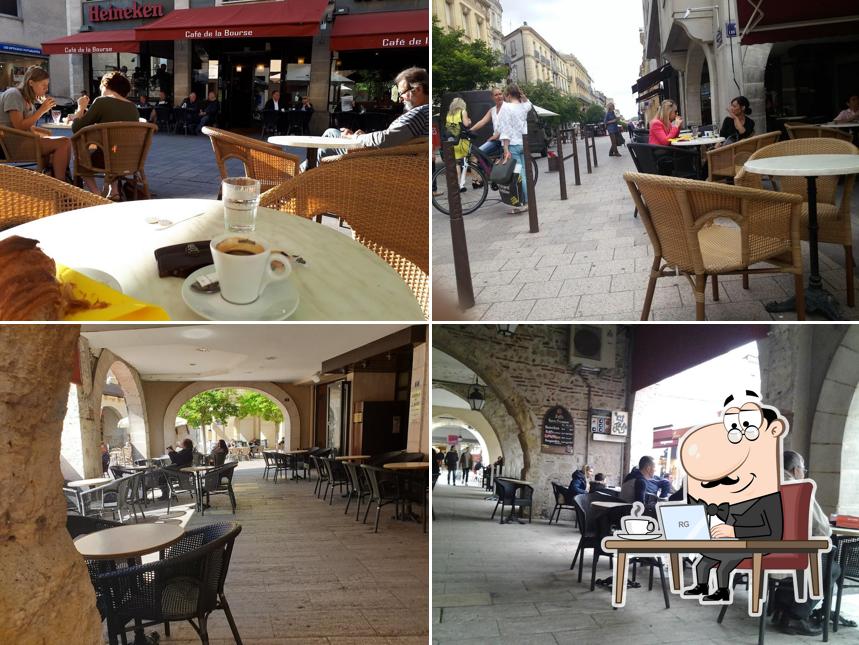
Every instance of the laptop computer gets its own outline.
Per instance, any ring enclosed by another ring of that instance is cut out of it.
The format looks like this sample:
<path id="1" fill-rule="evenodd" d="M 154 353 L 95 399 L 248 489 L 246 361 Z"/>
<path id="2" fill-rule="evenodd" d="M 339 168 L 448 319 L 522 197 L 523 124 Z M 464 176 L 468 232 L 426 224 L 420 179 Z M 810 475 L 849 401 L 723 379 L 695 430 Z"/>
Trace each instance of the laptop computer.
<path id="1" fill-rule="evenodd" d="M 711 540 L 709 528 L 704 506 L 697 504 L 658 504 L 657 508 L 664 537 L 669 540 Z"/>

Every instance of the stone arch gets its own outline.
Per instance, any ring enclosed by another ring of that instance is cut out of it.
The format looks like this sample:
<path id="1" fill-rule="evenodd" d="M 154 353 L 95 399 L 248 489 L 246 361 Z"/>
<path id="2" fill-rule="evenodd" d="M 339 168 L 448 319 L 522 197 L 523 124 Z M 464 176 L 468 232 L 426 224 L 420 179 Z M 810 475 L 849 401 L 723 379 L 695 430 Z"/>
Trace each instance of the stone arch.
<path id="1" fill-rule="evenodd" d="M 270 382 L 212 382 L 200 381 L 189 384 L 172 397 L 166 409 L 162 423 L 161 431 L 163 438 L 164 446 L 175 443 L 175 420 L 182 405 L 189 399 L 203 392 L 225 388 L 232 388 L 250 390 L 269 396 L 283 413 L 284 422 L 289 424 L 289 432 L 284 432 L 287 449 L 298 449 L 300 441 L 301 420 L 298 408 L 290 395 L 278 385 Z"/>
<path id="2" fill-rule="evenodd" d="M 150 458 L 149 427 L 141 379 L 137 370 L 105 348 L 99 355 L 93 375 L 91 406 L 93 411 L 100 411 L 103 392 L 108 372 L 112 372 L 123 391 L 129 424 L 128 433 L 134 459 Z M 96 436 L 102 435 L 101 414 L 95 414 Z"/>
<path id="3" fill-rule="evenodd" d="M 107 442 L 111 448 L 118 446 L 118 436 L 117 427 L 118 423 L 122 417 L 122 412 L 113 406 L 107 405 L 101 408 L 101 413 L 100 428 L 102 441 Z"/>
<path id="4" fill-rule="evenodd" d="M 486 404 L 483 413 L 490 421 L 491 425 L 496 428 L 503 428 L 505 420 L 511 420 L 515 425 L 516 447 L 502 444 L 506 453 L 510 447 L 510 453 L 521 453 L 521 463 L 512 462 L 505 457 L 505 466 L 520 465 L 519 477 L 527 479 L 530 463 L 527 429 L 537 428 L 540 422 L 530 411 L 525 402 L 517 392 L 515 386 L 507 372 L 492 362 L 491 357 L 481 352 L 481 348 L 474 344 L 467 346 L 449 342 L 442 334 L 434 334 L 432 347 L 447 354 L 473 371 L 487 386 Z M 531 447 L 539 453 L 539 446 Z"/>
<path id="5" fill-rule="evenodd" d="M 853 514 L 859 513 L 859 495 L 855 483 L 859 475 L 859 326 L 850 325 L 842 338 L 828 367 L 817 401 L 812 427 L 809 459 L 810 471 L 809 476 L 817 481 L 817 500 L 826 513 L 838 512 Z"/>
<path id="6" fill-rule="evenodd" d="M 484 457 L 484 464 L 493 463 L 499 455 L 509 460 L 510 455 L 506 455 L 499 433 L 482 413 L 465 408 L 457 408 L 434 405 L 432 411 L 432 423 L 433 429 L 443 424 L 452 427 L 461 427 L 466 429 L 477 437 Z M 434 384 L 433 390 L 442 389 L 449 393 L 467 406 L 466 392 L 456 392 L 460 387 L 444 384 Z M 462 386 L 462 390 L 467 390 L 467 386 Z"/>
<path id="7" fill-rule="evenodd" d="M 701 124 L 706 120 L 713 121 L 712 100 L 712 90 L 715 79 L 715 70 L 710 67 L 708 58 L 704 48 L 708 46 L 694 41 L 690 41 L 686 64 L 686 106 L 685 110 L 690 122 Z M 704 115 L 701 97 L 701 76 L 706 65 L 709 71 L 711 91 L 711 109 L 709 114 Z"/>

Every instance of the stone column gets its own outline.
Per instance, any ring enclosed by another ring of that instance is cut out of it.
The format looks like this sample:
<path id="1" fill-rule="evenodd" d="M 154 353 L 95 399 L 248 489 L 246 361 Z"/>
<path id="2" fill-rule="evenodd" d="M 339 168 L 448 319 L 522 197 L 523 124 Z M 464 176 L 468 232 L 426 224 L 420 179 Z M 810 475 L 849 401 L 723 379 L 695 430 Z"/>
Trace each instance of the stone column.
<path id="1" fill-rule="evenodd" d="M 4 448 L 0 453 L 0 571 L 0 589 L 0 643 L 45 643 L 63 640 L 62 634 L 74 634 L 74 641 L 86 645 L 101 643 L 101 622 L 95 603 L 95 595 L 84 562 L 75 549 L 65 527 L 65 503 L 61 492 L 60 439 L 79 326 L 33 325 L 29 326 L 0 326 L 0 439 Z"/>
<path id="2" fill-rule="evenodd" d="M 314 107 L 314 111 L 310 124 L 310 133 L 317 135 L 322 134 L 329 124 L 329 93 L 332 62 L 332 53 L 330 49 L 330 33 L 334 22 L 330 22 L 326 24 L 326 29 L 320 31 L 313 39 L 310 64 L 310 81 L 308 89 L 308 95 Z M 286 73 L 287 61 L 283 60 L 284 75 Z"/>
<path id="3" fill-rule="evenodd" d="M 173 88 L 173 99 L 175 104 L 179 104 L 191 91 L 191 63 L 192 59 L 191 48 L 191 41 L 185 40 L 176 40 L 174 43 Z M 175 0 L 174 10 L 186 9 L 189 8 L 189 0 Z"/>
<path id="4" fill-rule="evenodd" d="M 420 343 L 413 348 L 413 357 L 411 383 L 410 406 L 407 441 L 407 451 L 412 452 L 422 452 L 428 454 L 429 450 L 430 435 L 428 425 L 428 343 Z"/>

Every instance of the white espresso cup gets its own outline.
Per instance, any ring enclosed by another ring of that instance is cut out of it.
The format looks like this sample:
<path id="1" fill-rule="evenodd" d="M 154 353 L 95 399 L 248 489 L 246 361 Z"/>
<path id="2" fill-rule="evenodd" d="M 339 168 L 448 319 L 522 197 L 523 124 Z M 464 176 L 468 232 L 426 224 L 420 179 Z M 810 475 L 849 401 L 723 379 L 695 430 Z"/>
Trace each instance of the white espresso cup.
<path id="1" fill-rule="evenodd" d="M 623 521 L 625 532 L 629 534 L 639 535 L 648 533 L 654 531 L 656 527 L 655 522 L 646 518 L 625 518 Z"/>
<path id="2" fill-rule="evenodd" d="M 292 270 L 287 256 L 277 252 L 272 252 L 270 243 L 254 233 L 246 234 L 231 232 L 219 236 L 211 240 L 210 246 L 222 297 L 227 301 L 234 304 L 249 304 L 255 301 L 269 284 L 286 279 Z M 277 272 L 271 268 L 272 260 L 276 260 L 284 266 L 283 270 Z"/>

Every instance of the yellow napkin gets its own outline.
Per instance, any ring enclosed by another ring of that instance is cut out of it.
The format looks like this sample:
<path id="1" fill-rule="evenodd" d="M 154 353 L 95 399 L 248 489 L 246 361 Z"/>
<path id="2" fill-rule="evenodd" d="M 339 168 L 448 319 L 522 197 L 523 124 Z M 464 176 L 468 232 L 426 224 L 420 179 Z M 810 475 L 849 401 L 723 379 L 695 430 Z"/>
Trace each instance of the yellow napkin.
<path id="1" fill-rule="evenodd" d="M 90 321 L 94 320 L 111 321 L 142 321 L 169 320 L 168 316 L 164 310 L 159 307 L 141 302 L 118 292 L 104 284 L 94 280 L 65 266 L 57 264 L 57 279 L 62 283 L 72 285 L 72 292 L 74 297 L 86 300 L 91 303 L 104 303 L 108 306 L 100 308 L 94 308 L 66 316 L 63 320 L 72 321 Z"/>

